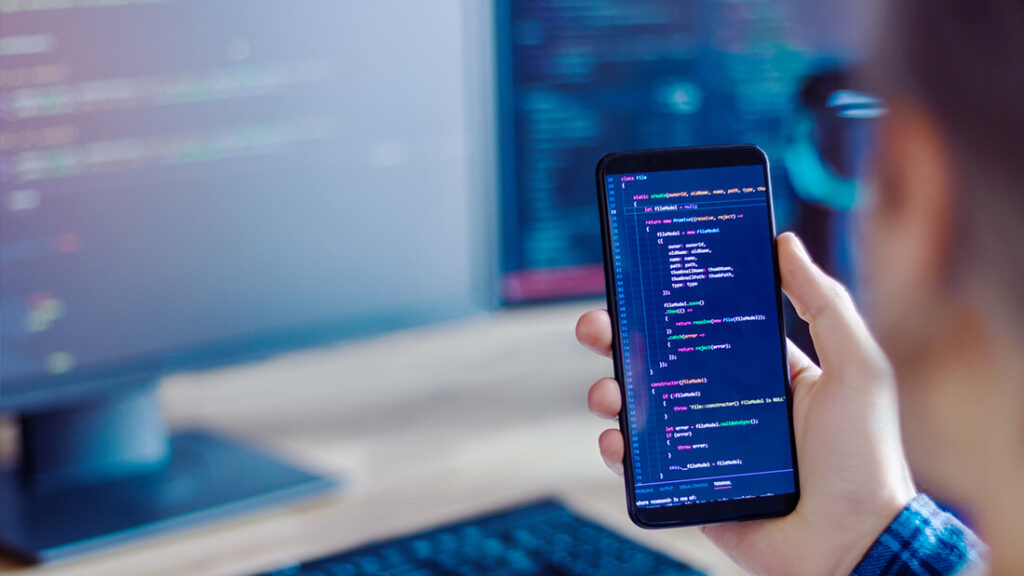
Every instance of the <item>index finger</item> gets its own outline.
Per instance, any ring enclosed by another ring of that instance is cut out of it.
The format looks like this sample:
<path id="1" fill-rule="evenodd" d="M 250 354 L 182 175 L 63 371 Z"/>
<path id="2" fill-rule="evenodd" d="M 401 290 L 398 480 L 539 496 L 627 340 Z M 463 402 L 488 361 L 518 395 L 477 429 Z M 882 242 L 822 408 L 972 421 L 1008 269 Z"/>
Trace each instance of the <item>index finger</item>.
<path id="1" fill-rule="evenodd" d="M 576 336 L 579 342 L 596 353 L 607 357 L 611 357 L 612 331 L 611 320 L 608 311 L 601 309 L 590 311 L 581 316 L 576 326 Z"/>

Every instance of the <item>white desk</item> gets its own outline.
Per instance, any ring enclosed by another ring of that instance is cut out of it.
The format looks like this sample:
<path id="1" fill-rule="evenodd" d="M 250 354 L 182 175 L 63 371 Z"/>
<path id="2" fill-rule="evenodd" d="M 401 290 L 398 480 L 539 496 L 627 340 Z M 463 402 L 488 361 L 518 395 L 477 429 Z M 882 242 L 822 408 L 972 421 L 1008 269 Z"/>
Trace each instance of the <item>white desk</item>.
<path id="1" fill-rule="evenodd" d="M 593 380 L 611 373 L 611 363 L 579 348 L 572 333 L 577 315 L 598 303 L 522 309 L 279 357 L 261 363 L 173 377 L 166 381 L 160 394 L 173 427 L 200 425 L 250 438 L 317 471 L 344 478 L 349 487 L 333 497 L 290 508 L 274 510 L 145 541 L 73 561 L 42 567 L 20 567 L 0 557 L 0 572 L 24 575 L 243 575 L 284 565 L 293 560 L 327 554 L 378 538 L 396 535 L 548 494 L 560 497 L 577 511 L 617 531 L 714 574 L 741 574 L 694 529 L 648 532 L 633 527 L 626 516 L 622 481 L 606 470 L 597 451 L 597 433 L 615 423 L 600 422 L 586 410 L 586 391 Z"/>

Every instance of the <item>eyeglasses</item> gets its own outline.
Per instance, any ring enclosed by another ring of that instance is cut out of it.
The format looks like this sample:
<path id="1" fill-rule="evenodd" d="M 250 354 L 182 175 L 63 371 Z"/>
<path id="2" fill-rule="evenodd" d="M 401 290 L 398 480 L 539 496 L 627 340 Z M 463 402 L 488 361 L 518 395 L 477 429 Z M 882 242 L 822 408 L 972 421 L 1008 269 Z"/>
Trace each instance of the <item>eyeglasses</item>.
<path id="1" fill-rule="evenodd" d="M 851 209 L 860 203 L 859 190 L 869 171 L 878 120 L 888 112 L 882 99 L 858 88 L 853 74 L 840 69 L 815 74 L 806 80 L 800 94 L 802 108 L 795 116 L 785 156 L 785 164 L 795 191 L 804 200 L 843 210 Z"/>

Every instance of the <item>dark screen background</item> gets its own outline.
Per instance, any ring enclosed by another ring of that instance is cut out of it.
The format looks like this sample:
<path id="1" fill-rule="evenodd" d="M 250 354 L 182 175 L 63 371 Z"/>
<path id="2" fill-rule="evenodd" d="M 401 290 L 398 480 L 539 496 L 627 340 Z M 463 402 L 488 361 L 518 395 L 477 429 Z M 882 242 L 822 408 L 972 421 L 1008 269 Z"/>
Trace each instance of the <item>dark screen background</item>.
<path id="1" fill-rule="evenodd" d="M 767 185 L 762 165 L 607 176 L 622 348 L 636 495 L 640 508 L 791 493 L 794 487 L 781 338 L 772 259 Z"/>
<path id="2" fill-rule="evenodd" d="M 503 297 L 511 303 L 603 293 L 600 234 L 592 222 L 596 203 L 588 176 L 601 157 L 614 151 L 755 141 L 773 158 L 782 158 L 790 140 L 802 80 L 817 70 L 856 60 L 861 52 L 856 33 L 866 21 L 870 3 L 833 0 L 505 0 L 497 3 L 502 111 L 502 237 Z M 784 162 L 772 174 L 780 228 L 792 227 L 799 215 Z"/>

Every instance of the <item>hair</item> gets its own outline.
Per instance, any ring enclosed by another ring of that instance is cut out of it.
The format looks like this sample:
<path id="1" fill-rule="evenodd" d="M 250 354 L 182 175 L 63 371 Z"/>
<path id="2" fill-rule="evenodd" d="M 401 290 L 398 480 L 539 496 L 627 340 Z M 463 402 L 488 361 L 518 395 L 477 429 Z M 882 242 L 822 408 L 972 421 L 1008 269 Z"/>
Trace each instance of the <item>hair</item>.
<path id="1" fill-rule="evenodd" d="M 922 106 L 935 122 L 954 161 L 951 167 L 955 180 L 951 280 L 954 286 L 982 298 L 981 304 L 1000 321 L 1011 320 L 1017 329 L 1024 329 L 1024 3 L 1020 0 L 889 0 L 874 48 L 870 77 L 885 97 L 906 98 Z"/>

